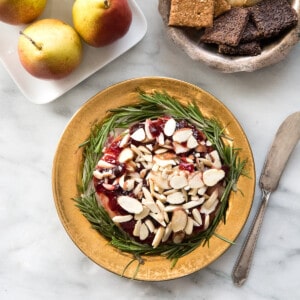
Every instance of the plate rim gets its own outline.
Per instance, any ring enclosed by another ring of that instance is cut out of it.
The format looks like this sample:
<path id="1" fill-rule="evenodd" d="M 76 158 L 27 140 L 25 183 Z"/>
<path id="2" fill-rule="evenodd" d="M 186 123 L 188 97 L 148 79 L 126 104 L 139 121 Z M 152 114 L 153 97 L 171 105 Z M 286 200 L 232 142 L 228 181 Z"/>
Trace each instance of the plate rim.
<path id="1" fill-rule="evenodd" d="M 138 84 L 147 81 L 151 82 L 149 86 L 153 85 L 153 83 L 163 82 L 167 83 L 178 84 L 195 89 L 195 92 L 199 92 L 213 98 L 232 118 L 235 124 L 239 128 L 242 139 L 247 146 L 247 153 L 251 155 L 249 157 L 251 168 L 251 178 L 248 184 L 251 187 L 249 196 L 250 198 L 244 220 L 236 232 L 234 240 L 238 237 L 244 226 L 249 216 L 252 206 L 254 197 L 256 180 L 254 159 L 250 145 L 246 135 L 241 126 L 235 117 L 223 103 L 206 91 L 193 84 L 180 80 L 167 77 L 156 76 L 152 77 L 142 77 L 130 79 L 114 84 L 102 90 L 91 98 L 80 108 L 75 113 L 66 126 L 62 134 L 57 147 L 53 161 L 52 174 L 52 188 L 55 205 L 59 218 L 64 228 L 71 239 L 78 248 L 82 251 L 84 255 L 88 257 L 94 262 L 103 268 L 118 275 L 121 275 L 120 269 L 116 270 L 108 263 L 100 263 L 92 252 L 87 250 L 85 246 L 83 247 L 80 240 L 85 238 L 76 236 L 70 231 L 70 225 L 66 219 L 60 201 L 67 201 L 58 199 L 57 190 L 57 172 L 59 168 L 59 158 L 62 150 L 61 146 L 64 141 L 66 132 L 76 123 L 78 118 L 82 119 L 82 114 L 88 111 L 89 107 L 92 107 L 100 101 L 103 94 L 127 85 Z M 166 274 L 158 274 L 152 269 L 144 272 L 140 277 L 139 273 L 135 279 L 146 281 L 161 281 L 179 278 L 190 274 L 200 270 L 220 257 L 231 246 L 228 244 L 223 244 L 219 253 L 214 259 L 204 263 L 201 267 L 197 266 L 192 268 L 191 270 L 187 269 L 181 263 L 179 272 L 172 274 L 174 272 L 162 271 Z M 127 253 L 122 253 L 105 242 L 104 238 L 102 237 L 102 246 L 113 253 L 109 253 L 112 257 L 117 256 L 124 256 L 126 260 L 130 259 L 131 255 Z M 168 260 L 160 256 L 150 257 L 146 257 L 147 263 L 149 260 L 153 266 L 153 260 L 164 260 L 164 263 Z M 133 276 L 134 270 L 134 266 L 122 276 L 129 278 Z M 94 230 L 90 228 L 91 232 L 88 233 L 94 238 L 99 238 L 100 234 Z M 89 221 L 84 220 L 85 226 L 89 226 Z M 92 119 L 89 124 L 93 124 L 96 120 Z M 188 256 L 179 260 L 186 260 Z M 90 133 L 90 127 L 87 132 Z M 75 208 L 75 203 L 72 204 Z M 213 243 L 219 244 L 214 241 Z"/>

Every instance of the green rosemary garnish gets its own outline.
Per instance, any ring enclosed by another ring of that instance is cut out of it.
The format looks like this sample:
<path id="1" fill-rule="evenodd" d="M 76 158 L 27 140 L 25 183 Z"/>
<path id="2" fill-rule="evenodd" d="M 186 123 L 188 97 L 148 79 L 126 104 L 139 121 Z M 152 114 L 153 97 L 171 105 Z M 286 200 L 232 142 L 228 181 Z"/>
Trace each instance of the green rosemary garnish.
<path id="1" fill-rule="evenodd" d="M 246 161 L 239 158 L 238 153 L 239 149 L 233 148 L 231 145 L 229 137 L 225 136 L 224 129 L 220 125 L 216 119 L 211 119 L 205 118 L 195 103 L 191 102 L 186 105 L 184 105 L 166 93 L 156 92 L 152 94 L 147 94 L 143 92 L 139 92 L 140 101 L 133 105 L 126 106 L 110 110 L 102 123 L 95 126 L 92 130 L 89 139 L 82 144 L 84 151 L 84 161 L 81 186 L 81 196 L 75 199 L 78 207 L 83 214 L 90 222 L 93 228 L 100 232 L 112 245 L 122 251 L 133 254 L 134 260 L 138 260 L 140 266 L 142 262 L 141 255 L 162 255 L 173 261 L 171 262 L 173 267 L 179 258 L 188 254 L 200 245 L 205 245 L 213 235 L 226 240 L 215 233 L 216 228 L 221 221 L 226 222 L 226 212 L 231 191 L 236 191 L 236 184 L 240 175 L 244 175 L 244 170 Z M 106 141 L 109 135 L 113 134 L 116 129 L 123 128 L 128 128 L 131 124 L 148 119 L 154 119 L 167 114 L 177 120 L 184 119 L 193 124 L 203 132 L 218 152 L 224 165 L 228 167 L 225 190 L 220 201 L 221 204 L 210 226 L 204 231 L 178 244 L 171 243 L 161 244 L 154 249 L 151 245 L 139 243 L 131 239 L 125 232 L 115 225 L 104 209 L 98 205 L 91 181 L 93 176 L 93 171 L 101 155 Z"/>

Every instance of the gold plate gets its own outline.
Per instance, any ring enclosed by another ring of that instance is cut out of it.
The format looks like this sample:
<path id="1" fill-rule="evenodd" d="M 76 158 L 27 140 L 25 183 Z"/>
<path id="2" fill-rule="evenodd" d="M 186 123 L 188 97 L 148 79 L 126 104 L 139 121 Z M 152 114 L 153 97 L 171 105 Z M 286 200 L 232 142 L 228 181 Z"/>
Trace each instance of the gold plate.
<path id="1" fill-rule="evenodd" d="M 82 152 L 78 146 L 89 137 L 91 126 L 103 119 L 107 110 L 136 102 L 138 98 L 137 87 L 145 92 L 164 91 L 186 104 L 189 100 L 195 100 L 205 117 L 217 118 L 222 125 L 226 127 L 226 133 L 233 139 L 234 147 L 242 149 L 240 153 L 241 159 L 248 159 L 247 170 L 249 177 L 241 176 L 238 182 L 238 188 L 243 192 L 231 193 L 226 224 L 220 223 L 217 229 L 218 234 L 232 241 L 236 239 L 243 227 L 248 217 L 252 204 L 255 186 L 255 170 L 252 152 L 245 133 L 232 113 L 217 99 L 205 91 L 194 85 L 174 79 L 159 77 L 150 77 L 127 80 L 105 89 L 93 97 L 81 107 L 69 122 L 61 138 L 54 158 L 52 174 L 52 183 L 54 198 L 59 217 L 65 229 L 73 241 L 83 253 L 100 266 L 119 275 L 123 273 L 124 268 L 132 259 L 132 255 L 119 251 L 110 245 L 98 232 L 91 228 L 90 224 L 75 205 L 72 199 L 78 195 L 77 186 L 82 164 Z M 190 274 L 203 268 L 218 258 L 229 248 L 230 244 L 214 236 L 210 240 L 209 246 L 199 247 L 187 256 L 180 258 L 175 267 L 171 270 L 171 261 L 161 256 L 144 256 L 145 264 L 141 265 L 136 279 L 148 281 L 156 281 L 174 279 Z M 137 265 L 136 261 L 127 268 L 124 276 L 130 278 L 134 275 Z"/>

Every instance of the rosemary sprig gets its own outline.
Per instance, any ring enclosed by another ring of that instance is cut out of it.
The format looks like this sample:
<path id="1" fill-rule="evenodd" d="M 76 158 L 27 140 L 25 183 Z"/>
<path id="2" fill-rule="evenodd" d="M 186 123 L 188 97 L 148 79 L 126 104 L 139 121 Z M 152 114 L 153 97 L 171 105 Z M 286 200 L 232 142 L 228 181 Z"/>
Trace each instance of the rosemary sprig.
<path id="1" fill-rule="evenodd" d="M 112 245 L 120 250 L 133 254 L 140 264 L 142 263 L 141 255 L 162 255 L 173 261 L 173 267 L 179 258 L 186 255 L 191 252 L 199 246 L 207 244 L 209 240 L 215 233 L 216 228 L 221 221 L 226 222 L 226 212 L 231 191 L 236 191 L 236 184 L 238 179 L 241 175 L 245 175 L 244 171 L 246 162 L 241 160 L 238 155 L 239 149 L 233 148 L 230 144 L 224 142 L 230 138 L 224 135 L 224 127 L 221 127 L 217 120 L 205 118 L 195 103 L 191 102 L 185 106 L 175 99 L 166 93 L 156 92 L 149 94 L 143 92 L 139 92 L 140 101 L 132 105 L 110 110 L 102 123 L 97 125 L 91 130 L 91 134 L 88 140 L 84 142 L 81 146 L 84 150 L 84 160 L 81 187 L 81 196 L 75 199 L 76 204 L 85 217 L 89 220 L 93 228 L 100 232 Z M 178 244 L 161 244 L 156 248 L 146 244 L 139 243 L 131 239 L 125 232 L 115 225 L 102 206 L 98 205 L 91 183 L 93 171 L 96 164 L 100 157 L 108 137 L 114 134 L 115 130 L 121 128 L 128 128 L 131 124 L 147 119 L 157 118 L 164 115 L 169 115 L 176 119 L 184 119 L 193 124 L 203 131 L 206 136 L 219 153 L 223 164 L 227 166 L 229 170 L 226 177 L 226 186 L 220 202 L 221 204 L 213 220 L 208 229 Z"/>

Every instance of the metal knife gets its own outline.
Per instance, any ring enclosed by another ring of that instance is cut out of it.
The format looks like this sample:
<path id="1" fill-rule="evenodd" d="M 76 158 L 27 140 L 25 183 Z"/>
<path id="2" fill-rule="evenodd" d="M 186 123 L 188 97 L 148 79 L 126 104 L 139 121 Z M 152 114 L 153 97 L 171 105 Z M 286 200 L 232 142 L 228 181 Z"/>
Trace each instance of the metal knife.
<path id="1" fill-rule="evenodd" d="M 289 115 L 280 126 L 277 132 L 266 159 L 259 182 L 262 193 L 262 199 L 261 204 L 256 214 L 245 242 L 242 248 L 239 256 L 233 269 L 232 276 L 233 281 L 237 286 L 241 286 L 246 280 L 248 276 L 253 258 L 254 251 L 265 212 L 271 192 L 275 191 L 277 187 L 283 171 L 290 156 L 293 150 L 297 144 L 300 138 L 300 111 Z"/>

